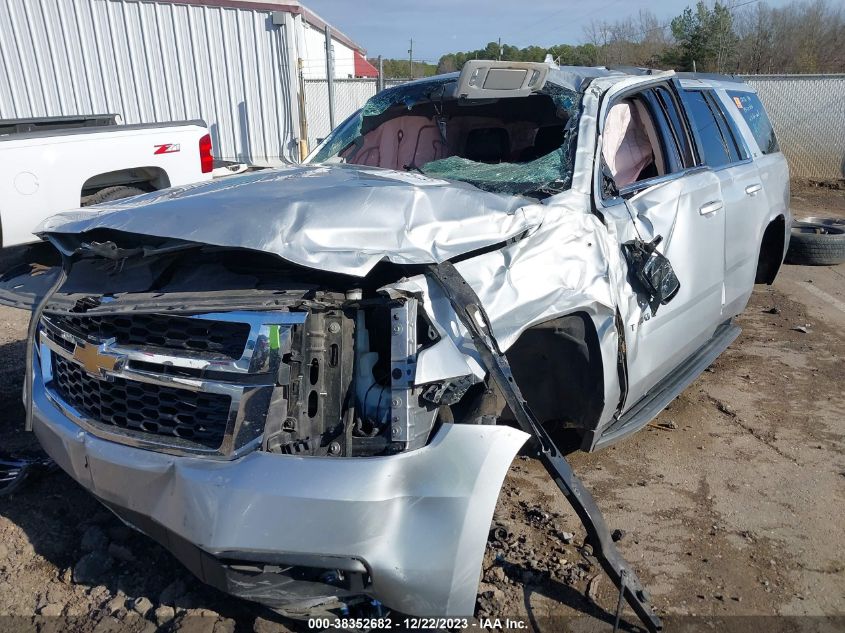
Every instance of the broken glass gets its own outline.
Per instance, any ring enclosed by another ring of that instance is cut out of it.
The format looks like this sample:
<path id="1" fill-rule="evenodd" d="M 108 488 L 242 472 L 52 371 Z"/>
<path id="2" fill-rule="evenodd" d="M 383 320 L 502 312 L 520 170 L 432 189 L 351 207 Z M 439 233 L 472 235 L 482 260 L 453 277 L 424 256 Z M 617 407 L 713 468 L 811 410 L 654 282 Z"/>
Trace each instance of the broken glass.
<path id="1" fill-rule="evenodd" d="M 440 78 L 400 85 L 383 91 L 370 98 L 362 108 L 362 116 L 376 116 L 384 113 L 391 107 L 400 103 L 405 105 L 409 111 L 417 103 L 436 100 L 443 96 L 446 85 L 458 81 L 455 75 L 446 75 Z"/>
<path id="2" fill-rule="evenodd" d="M 571 185 L 572 170 L 581 94 L 548 81 L 540 93 L 550 96 L 559 111 L 560 118 L 567 120 L 563 145 L 557 149 L 532 161 L 520 163 L 483 163 L 456 156 L 432 161 L 422 166 L 419 171 L 428 176 L 465 182 L 486 191 L 511 194 L 554 193 L 565 190 Z M 397 104 L 404 104 L 409 111 L 417 104 L 438 99 L 443 96 L 447 84 L 455 81 L 455 76 L 446 76 L 442 78 L 398 86 L 381 92 L 368 100 L 362 109 L 344 122 L 315 153 L 309 162 L 319 163 L 336 156 L 360 137 L 364 118 L 379 116 Z"/>
<path id="3" fill-rule="evenodd" d="M 572 163 L 574 157 L 573 146 L 577 132 L 578 110 L 580 102 L 578 93 L 548 82 L 540 93 L 549 95 L 561 112 L 561 118 L 567 118 L 564 141 L 561 147 L 532 161 L 521 163 L 500 163 L 494 164 L 482 163 L 455 156 L 430 162 L 420 169 L 427 176 L 466 182 L 486 191 L 498 193 L 523 194 L 538 192 L 555 193 L 565 190 L 571 185 Z"/>
<path id="4" fill-rule="evenodd" d="M 418 103 L 438 99 L 443 93 L 447 84 L 456 82 L 456 76 L 445 76 L 440 78 L 401 85 L 381 91 L 369 99 L 360 110 L 352 115 L 338 127 L 308 161 L 310 163 L 324 162 L 340 153 L 360 136 L 364 117 L 371 117 L 381 115 L 394 105 L 403 104 L 410 110 Z"/>

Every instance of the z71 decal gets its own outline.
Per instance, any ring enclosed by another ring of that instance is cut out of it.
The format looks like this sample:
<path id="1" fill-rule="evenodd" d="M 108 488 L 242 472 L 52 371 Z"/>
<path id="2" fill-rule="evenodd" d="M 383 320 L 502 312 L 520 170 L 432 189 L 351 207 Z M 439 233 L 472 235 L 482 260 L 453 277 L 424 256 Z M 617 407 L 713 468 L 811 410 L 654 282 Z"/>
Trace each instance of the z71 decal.
<path id="1" fill-rule="evenodd" d="M 155 148 L 154 155 L 158 155 L 163 154 L 180 152 L 180 144 L 163 144 L 154 146 Z"/>

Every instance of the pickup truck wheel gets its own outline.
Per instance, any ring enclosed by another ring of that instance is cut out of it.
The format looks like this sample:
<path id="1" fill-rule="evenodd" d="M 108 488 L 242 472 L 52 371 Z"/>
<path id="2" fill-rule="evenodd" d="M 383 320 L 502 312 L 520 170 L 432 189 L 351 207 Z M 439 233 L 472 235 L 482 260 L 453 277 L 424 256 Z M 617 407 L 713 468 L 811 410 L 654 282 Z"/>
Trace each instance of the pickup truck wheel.
<path id="1" fill-rule="evenodd" d="M 825 266 L 836 265 L 845 261 L 845 227 L 838 226 L 834 223 L 820 223 L 797 222 L 793 224 L 789 248 L 786 258 L 786 263 L 802 265 L 820 265 Z"/>
<path id="2" fill-rule="evenodd" d="M 102 189 L 90 195 L 81 197 L 81 206 L 85 207 L 105 202 L 114 201 L 146 193 L 148 192 L 137 187 L 127 186 L 115 186 Z"/>

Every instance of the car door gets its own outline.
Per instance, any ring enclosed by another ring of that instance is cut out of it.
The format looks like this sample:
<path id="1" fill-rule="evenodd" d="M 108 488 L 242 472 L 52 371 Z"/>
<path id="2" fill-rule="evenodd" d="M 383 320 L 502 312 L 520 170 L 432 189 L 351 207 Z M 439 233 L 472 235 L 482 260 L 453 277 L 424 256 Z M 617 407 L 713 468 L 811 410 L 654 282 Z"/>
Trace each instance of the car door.
<path id="1" fill-rule="evenodd" d="M 725 223 L 725 295 L 723 313 L 724 320 L 734 316 L 743 310 L 752 292 L 756 273 L 759 245 L 768 210 L 759 170 L 752 160 L 750 152 L 716 91 L 709 88 L 685 89 L 684 99 L 696 123 L 698 133 L 703 145 L 709 153 L 714 170 L 720 181 L 724 205 Z M 722 148 L 710 147 L 716 143 L 721 144 Z"/>
<path id="2" fill-rule="evenodd" d="M 656 173 L 616 188 L 618 194 L 602 195 L 598 204 L 605 219 L 612 222 L 620 243 L 636 239 L 648 242 L 659 236 L 663 239 L 656 249 L 668 258 L 680 283 L 678 294 L 668 303 L 653 310 L 629 272 L 627 288 L 629 305 L 624 306 L 628 388 L 625 409 L 631 406 L 709 339 L 723 318 L 725 213 L 719 176 L 698 158 L 694 139 L 675 86 L 667 82 L 637 92 L 618 94 L 601 111 L 606 116 L 616 99 L 641 99 L 641 114 L 651 115 L 654 131 L 648 135 L 656 157 L 660 152 L 662 165 Z M 603 125 L 602 158 L 604 162 L 604 140 L 611 132 Z"/>

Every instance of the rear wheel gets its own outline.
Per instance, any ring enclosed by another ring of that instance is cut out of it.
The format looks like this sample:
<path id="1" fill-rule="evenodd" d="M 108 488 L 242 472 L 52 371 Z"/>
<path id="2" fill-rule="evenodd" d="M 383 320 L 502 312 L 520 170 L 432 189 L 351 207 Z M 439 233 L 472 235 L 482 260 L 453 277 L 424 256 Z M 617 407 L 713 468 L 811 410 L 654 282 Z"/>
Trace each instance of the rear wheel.
<path id="1" fill-rule="evenodd" d="M 81 206 L 85 207 L 106 202 L 114 201 L 146 193 L 148 192 L 138 187 L 128 186 L 115 186 L 105 188 L 87 196 L 83 196 L 81 200 Z"/>

